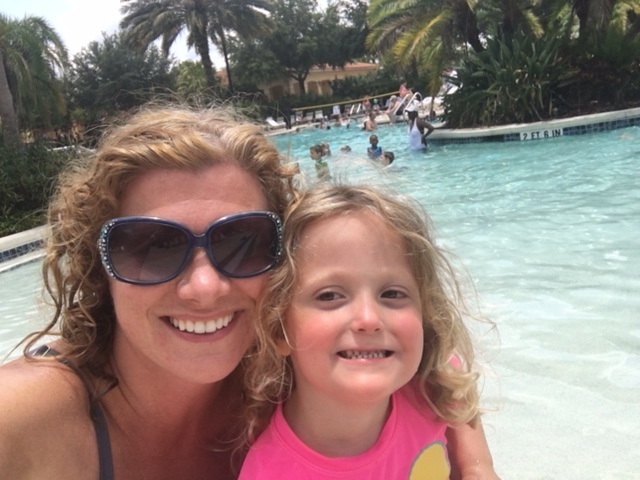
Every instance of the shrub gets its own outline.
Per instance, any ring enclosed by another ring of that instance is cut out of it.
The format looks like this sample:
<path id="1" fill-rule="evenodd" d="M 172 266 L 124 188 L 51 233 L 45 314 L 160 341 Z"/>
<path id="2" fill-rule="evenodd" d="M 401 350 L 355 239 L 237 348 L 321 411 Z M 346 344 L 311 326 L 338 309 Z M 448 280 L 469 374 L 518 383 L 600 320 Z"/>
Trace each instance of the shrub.
<path id="1" fill-rule="evenodd" d="M 49 149 L 42 143 L 37 143 L 14 148 L 0 144 L 0 236 L 4 236 L 22 231 L 42 225 L 45 220 L 46 207 L 56 178 L 69 157 L 70 153 L 66 151 L 56 152 Z"/>
<path id="2" fill-rule="evenodd" d="M 444 104 L 445 110 L 444 117 L 449 127 L 456 128 L 497 125 L 510 123 L 538 121 L 550 117 L 555 104 L 557 90 L 575 81 L 576 69 L 563 59 L 560 50 L 560 40 L 555 36 L 547 36 L 537 39 L 519 33 L 509 42 L 499 37 L 488 39 L 486 51 L 471 54 L 458 73 L 461 88 L 451 95 L 445 97 Z"/>

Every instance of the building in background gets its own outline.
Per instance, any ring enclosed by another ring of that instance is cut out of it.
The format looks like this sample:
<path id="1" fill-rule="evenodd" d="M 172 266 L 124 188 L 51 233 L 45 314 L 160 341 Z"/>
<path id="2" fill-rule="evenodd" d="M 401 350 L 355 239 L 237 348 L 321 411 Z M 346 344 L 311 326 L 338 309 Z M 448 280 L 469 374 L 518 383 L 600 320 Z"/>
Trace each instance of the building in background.
<path id="1" fill-rule="evenodd" d="M 319 67 L 315 67 L 311 69 L 305 81 L 305 89 L 307 93 L 312 93 L 327 96 L 332 94 L 330 82 L 336 80 L 340 80 L 352 76 L 361 76 L 376 72 L 378 69 L 378 64 L 361 62 L 354 62 L 352 63 L 347 63 L 344 68 Z M 286 78 L 280 80 L 267 83 L 257 83 L 258 87 L 269 100 L 276 101 L 287 95 L 297 95 L 301 92 L 297 81 L 291 78 Z M 221 79 L 223 85 L 227 85 L 226 72 L 222 68 L 218 73 Z"/>

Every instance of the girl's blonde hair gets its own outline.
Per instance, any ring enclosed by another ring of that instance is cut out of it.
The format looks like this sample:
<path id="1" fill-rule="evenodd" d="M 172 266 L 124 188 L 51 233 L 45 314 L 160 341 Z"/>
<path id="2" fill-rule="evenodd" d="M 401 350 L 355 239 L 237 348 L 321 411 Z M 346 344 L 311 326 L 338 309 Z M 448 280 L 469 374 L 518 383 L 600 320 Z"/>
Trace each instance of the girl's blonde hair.
<path id="1" fill-rule="evenodd" d="M 415 278 L 419 286 L 423 318 L 424 342 L 423 356 L 414 380 L 417 390 L 441 418 L 451 423 L 461 423 L 475 420 L 479 411 L 479 400 L 477 388 L 478 374 L 473 371 L 474 353 L 471 337 L 462 319 L 466 312 L 459 284 L 453 269 L 442 250 L 434 242 L 430 220 L 420 206 L 367 186 L 321 184 L 301 194 L 300 198 L 288 208 L 284 222 L 284 261 L 274 272 L 262 299 L 256 324 L 257 338 L 246 364 L 245 378 L 250 396 L 246 413 L 248 419 L 246 437 L 247 443 L 251 444 L 265 427 L 277 403 L 285 401 L 294 387 L 293 368 L 289 357 L 279 356 L 277 342 L 286 341 L 284 318 L 299 279 L 297 252 L 304 230 L 316 220 L 365 210 L 373 213 L 403 240 Z"/>
<path id="2" fill-rule="evenodd" d="M 50 233 L 43 268 L 45 287 L 55 307 L 53 318 L 43 329 L 26 337 L 25 356 L 44 335 L 57 333 L 66 343 L 65 357 L 72 359 L 79 373 L 88 378 L 106 380 L 105 392 L 116 384 L 107 367 L 112 348 L 115 323 L 114 308 L 108 285 L 108 278 L 101 264 L 97 244 L 100 228 L 105 221 L 117 216 L 123 192 L 136 177 L 152 170 L 165 169 L 197 171 L 219 163 L 232 163 L 255 175 L 259 180 L 271 210 L 281 215 L 294 194 L 293 181 L 295 166 L 282 163 L 278 150 L 264 135 L 261 128 L 226 107 L 195 109 L 176 106 L 146 106 L 123 123 L 112 127 L 105 134 L 95 154 L 70 166 L 62 176 L 48 211 Z"/>

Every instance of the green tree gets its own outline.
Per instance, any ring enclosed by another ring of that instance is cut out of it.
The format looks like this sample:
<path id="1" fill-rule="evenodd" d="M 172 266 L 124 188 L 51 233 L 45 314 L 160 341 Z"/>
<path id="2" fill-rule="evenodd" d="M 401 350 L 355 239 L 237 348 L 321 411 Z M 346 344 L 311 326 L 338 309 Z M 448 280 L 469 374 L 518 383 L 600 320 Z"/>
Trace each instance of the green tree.
<path id="1" fill-rule="evenodd" d="M 233 80 L 228 48 L 229 40 L 235 34 L 243 41 L 248 41 L 258 36 L 265 35 L 271 30 L 271 23 L 269 19 L 261 10 L 269 12 L 273 9 L 272 1 L 268 0 L 212 0 L 209 4 L 209 8 L 211 19 L 210 25 L 208 30 L 210 38 L 223 54 L 229 88 L 232 94 L 235 90 Z"/>
<path id="2" fill-rule="evenodd" d="M 367 46 L 374 50 L 385 51 L 392 48 L 396 57 L 404 63 L 408 63 L 413 58 L 420 57 L 425 49 L 445 49 L 452 52 L 457 45 L 469 44 L 474 51 L 479 52 L 484 49 L 478 24 L 478 20 L 474 9 L 476 2 L 465 0 L 372 0 L 368 14 L 368 20 L 371 31 L 367 39 Z"/>
<path id="3" fill-rule="evenodd" d="M 602 41 L 606 36 L 610 34 L 610 27 L 612 23 L 617 23 L 619 27 L 625 28 L 627 23 L 635 25 L 635 33 L 637 34 L 640 27 L 640 0 L 569 0 L 573 13 L 577 16 L 579 23 L 579 38 L 582 40 Z"/>
<path id="4" fill-rule="evenodd" d="M 336 2 L 329 3 L 325 12 L 325 17 L 324 21 L 326 28 L 330 29 L 328 39 L 334 42 L 330 47 L 336 46 L 335 50 L 341 55 L 338 63 L 346 59 L 349 61 L 356 59 L 362 58 L 366 60 L 369 53 L 366 48 L 366 38 L 369 32 L 367 21 L 368 2 L 360 0 L 340 0 Z"/>
<path id="5" fill-rule="evenodd" d="M 540 20 L 534 9 L 535 5 L 531 0 L 486 0 L 481 2 L 468 0 L 373 0 L 368 15 L 371 31 L 367 39 L 367 45 L 371 50 L 384 55 L 390 51 L 402 66 L 416 72 L 425 81 L 429 95 L 435 95 L 441 87 L 441 73 L 445 67 L 458 63 L 472 52 L 479 53 L 484 50 L 487 39 L 499 35 L 507 41 L 517 33 L 530 34 L 537 38 L 543 33 Z"/>
<path id="6" fill-rule="evenodd" d="M 166 56 L 177 38 L 183 31 L 187 31 L 187 43 L 190 48 L 194 48 L 201 61 L 209 87 L 214 88 L 216 84 L 215 75 L 210 55 L 209 39 L 220 48 L 225 59 L 230 91 L 234 91 L 227 49 L 229 35 L 237 34 L 242 38 L 250 38 L 255 34 L 266 30 L 269 18 L 263 13 L 271 8 L 271 2 L 266 0 L 123 0 L 122 12 L 125 16 L 121 22 L 121 26 L 127 33 L 129 40 L 139 48 L 144 49 L 160 38 L 162 42 L 162 49 Z"/>
<path id="7" fill-rule="evenodd" d="M 251 86 L 255 87 L 257 81 L 268 82 L 286 78 L 288 76 L 285 68 L 280 64 L 278 59 L 274 53 L 266 48 L 263 40 L 255 40 L 248 42 L 243 42 L 233 41 L 229 44 L 233 71 L 235 77 L 239 83 L 245 86 Z"/>
<path id="8" fill-rule="evenodd" d="M 275 0 L 272 13 L 273 29 L 270 33 L 250 43 L 234 43 L 232 50 L 232 59 L 238 73 L 247 84 L 252 79 L 272 80 L 289 77 L 297 81 L 301 93 L 305 94 L 305 81 L 311 69 L 315 66 L 323 66 L 328 68 L 341 67 L 365 50 L 362 43 L 345 48 L 345 42 L 357 40 L 357 33 L 364 31 L 365 25 L 355 23 L 352 18 L 346 17 L 342 8 L 349 2 L 329 3 L 325 11 L 319 10 L 316 0 Z"/>
<path id="9" fill-rule="evenodd" d="M 588 28 L 578 39 L 569 39 L 570 61 L 580 69 L 578 88 L 564 93 L 570 104 L 579 105 L 587 103 L 595 105 L 612 105 L 617 108 L 624 107 L 625 101 L 640 101 L 640 78 L 637 73 L 640 67 L 640 1 L 620 0 L 613 5 L 609 13 L 608 9 L 598 20 L 592 18 L 587 21 Z"/>
<path id="10" fill-rule="evenodd" d="M 170 74 L 171 60 L 166 58 L 157 47 L 151 47 L 144 52 L 132 50 L 125 41 L 122 31 L 109 35 L 104 34 L 102 42 L 92 42 L 74 57 L 70 75 L 71 95 L 75 107 L 83 112 L 83 121 L 90 126 L 115 113 L 133 108 L 147 101 L 153 93 L 169 91 L 173 85 L 173 78 Z"/>
<path id="11" fill-rule="evenodd" d="M 61 39 L 52 27 L 41 17 L 27 16 L 20 20 L 12 19 L 0 13 L 0 115 L 5 143 L 16 145 L 20 143 L 20 118 L 30 127 L 38 121 L 47 125 L 51 113 L 64 111 L 65 104 L 59 77 L 68 63 L 67 51 Z"/>
<path id="12" fill-rule="evenodd" d="M 188 60 L 181 62 L 175 67 L 176 85 L 177 92 L 181 98 L 198 103 L 205 97 L 212 97 L 219 91 L 219 80 L 216 84 L 215 90 L 211 90 L 208 86 L 201 63 Z"/>
<path id="13" fill-rule="evenodd" d="M 318 11 L 316 0 L 276 0 L 273 14 L 274 28 L 273 33 L 263 40 L 263 46 L 272 53 L 276 60 L 284 69 L 287 75 L 297 81 L 301 92 L 305 92 L 305 81 L 311 68 L 315 65 L 322 63 L 321 46 L 325 38 L 321 22 L 321 15 Z"/>
<path id="14" fill-rule="evenodd" d="M 489 37 L 494 38 L 499 36 L 509 43 L 516 35 L 524 34 L 529 35 L 534 38 L 539 38 L 544 32 L 538 10 L 536 8 L 536 3 L 529 0 L 486 0 L 488 1 L 479 2 L 476 8 L 476 14 L 478 18 L 479 27 L 485 37 Z"/>
<path id="15" fill-rule="evenodd" d="M 618 0 L 569 0 L 573 11 L 578 18 L 579 22 L 579 38 L 585 39 L 589 34 L 598 35 L 606 30 L 612 15 L 614 6 Z"/>

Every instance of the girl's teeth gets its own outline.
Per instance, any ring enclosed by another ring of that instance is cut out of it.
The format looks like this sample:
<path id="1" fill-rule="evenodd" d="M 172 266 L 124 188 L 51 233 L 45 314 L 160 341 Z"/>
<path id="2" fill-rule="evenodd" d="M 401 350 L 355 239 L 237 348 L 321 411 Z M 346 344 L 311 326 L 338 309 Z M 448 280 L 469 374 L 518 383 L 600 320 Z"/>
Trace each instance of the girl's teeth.
<path id="1" fill-rule="evenodd" d="M 176 328 L 182 331 L 198 334 L 212 333 L 228 326 L 234 315 L 231 314 L 226 316 L 215 319 L 204 321 L 181 320 L 173 318 L 170 318 L 170 323 Z"/>
<path id="2" fill-rule="evenodd" d="M 344 358 L 351 359 L 368 359 L 385 358 L 388 354 L 387 350 L 369 351 L 358 351 L 351 350 L 338 353 Z"/>

